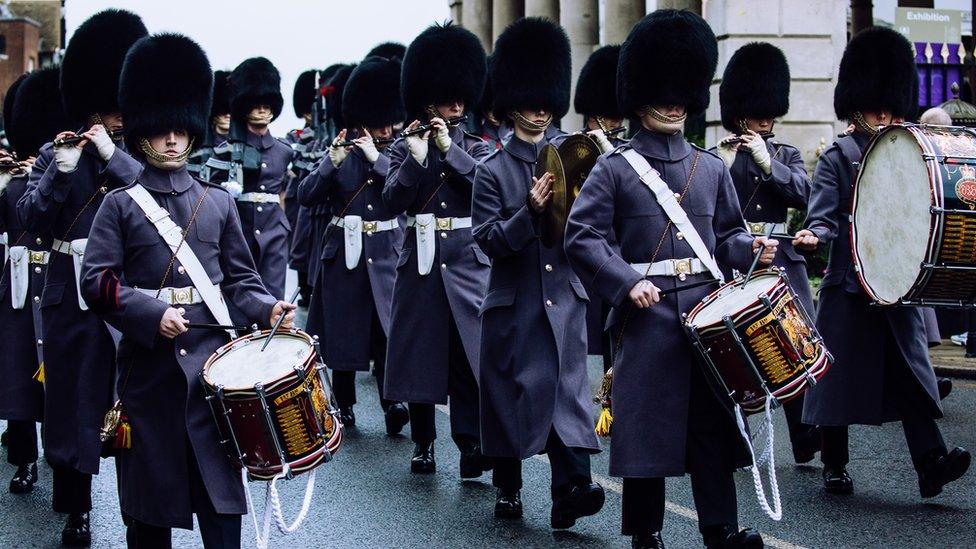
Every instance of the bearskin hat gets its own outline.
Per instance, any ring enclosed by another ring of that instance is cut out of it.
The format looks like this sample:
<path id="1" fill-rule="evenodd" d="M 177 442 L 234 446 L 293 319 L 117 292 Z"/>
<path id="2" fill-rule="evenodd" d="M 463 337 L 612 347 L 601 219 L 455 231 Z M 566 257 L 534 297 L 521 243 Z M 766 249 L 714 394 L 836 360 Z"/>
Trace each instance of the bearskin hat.
<path id="1" fill-rule="evenodd" d="M 8 132 L 8 139 L 21 158 L 36 156 L 40 148 L 46 143 L 53 140 L 58 133 L 69 129 L 63 106 L 59 85 L 60 79 L 60 69 L 55 67 L 38 70 L 29 74 L 17 89 L 11 116 L 14 133 Z"/>
<path id="2" fill-rule="evenodd" d="M 378 127 L 402 121 L 406 117 L 400 95 L 400 81 L 401 65 L 399 61 L 378 57 L 369 57 L 359 64 L 352 72 L 342 93 L 342 114 L 347 127 Z"/>
<path id="3" fill-rule="evenodd" d="M 5 93 L 2 108 L 4 131 L 11 147 L 16 151 L 16 147 L 11 135 L 15 133 L 14 127 L 13 112 L 16 95 L 19 88 L 23 81 L 27 78 L 28 74 L 26 73 L 18 77 L 8 88 Z"/>
<path id="4" fill-rule="evenodd" d="M 740 133 L 739 122 L 746 118 L 776 118 L 785 115 L 789 109 L 790 73 L 787 61 L 782 51 L 771 43 L 755 42 L 744 45 L 733 54 L 726 67 L 719 90 L 719 95 L 722 123 L 725 129 L 733 133 Z"/>
<path id="5" fill-rule="evenodd" d="M 896 117 L 912 118 L 917 108 L 918 98 L 918 79 L 910 42 L 896 30 L 880 27 L 871 27 L 858 33 L 849 41 L 841 60 L 837 82 L 834 93 L 834 107 L 837 118 L 841 120 L 850 120 L 855 112 L 875 110 L 888 110 Z"/>
<path id="6" fill-rule="evenodd" d="M 283 97 L 280 90 L 281 84 L 279 70 L 265 57 L 254 57 L 245 60 L 232 71 L 229 77 L 231 114 L 234 119 L 245 120 L 252 109 L 260 105 L 267 105 L 271 108 L 274 119 L 279 116 L 283 107 Z"/>
<path id="7" fill-rule="evenodd" d="M 485 113 L 492 112 L 494 94 L 493 94 L 490 72 L 486 76 L 484 85 L 480 100 L 477 109 L 477 114 L 480 118 Z M 492 55 L 487 56 L 486 64 L 490 67 L 492 60 Z"/>
<path id="8" fill-rule="evenodd" d="M 621 48 L 617 77 L 617 98 L 621 110 L 629 115 L 648 105 L 683 105 L 688 114 L 695 115 L 704 112 L 709 102 L 709 87 L 716 70 L 718 54 L 715 35 L 705 21 L 693 12 L 663 9 L 647 15 L 634 26 Z"/>
<path id="9" fill-rule="evenodd" d="M 70 39 L 62 61 L 60 86 L 66 114 L 72 126 L 84 124 L 90 116 L 97 113 L 111 113 L 119 111 L 118 97 L 120 73 L 125 56 L 131 46 L 148 32 L 140 17 L 125 10 L 108 9 L 95 14 L 79 26 Z"/>
<path id="10" fill-rule="evenodd" d="M 343 115 L 342 105 L 345 88 L 350 76 L 356 67 L 356 64 L 345 64 L 339 66 L 328 80 L 324 91 L 326 98 L 326 102 L 328 115 L 332 120 L 337 129 L 346 127 L 345 118 Z"/>
<path id="11" fill-rule="evenodd" d="M 578 114 L 611 118 L 620 118 L 624 117 L 617 103 L 616 88 L 616 77 L 620 46 L 608 45 L 601 48 L 592 53 L 582 68 L 577 81 L 574 100 L 574 109 Z"/>
<path id="12" fill-rule="evenodd" d="M 477 105 L 483 91 L 487 71 L 485 51 L 478 38 L 469 30 L 447 23 L 443 25 L 434 24 L 423 31 L 410 45 L 403 60 L 401 91 L 405 108 L 411 117 L 425 119 L 425 107 L 460 100 L 470 109 Z"/>
<path id="13" fill-rule="evenodd" d="M 403 44 L 396 42 L 385 42 L 376 46 L 368 52 L 364 58 L 377 56 L 392 60 L 402 61 L 406 52 L 406 48 Z"/>
<path id="14" fill-rule="evenodd" d="M 231 111 L 230 104 L 229 77 L 231 72 L 224 70 L 216 70 L 213 75 L 214 81 L 213 88 L 211 114 L 211 118 L 221 115 L 228 115 Z"/>
<path id="15" fill-rule="evenodd" d="M 511 111 L 530 108 L 544 108 L 551 111 L 554 119 L 562 118 L 568 111 L 571 82 L 571 68 L 570 45 L 568 38 L 562 27 L 545 18 L 531 17 L 517 20 L 506 28 L 496 40 L 489 70 L 494 94 L 493 112 L 500 121 Z"/>
<path id="16" fill-rule="evenodd" d="M 315 82 L 317 69 L 303 71 L 297 78 L 293 92 L 293 106 L 296 117 L 300 118 L 304 115 L 311 112 L 313 102 L 316 100 Z"/>
<path id="17" fill-rule="evenodd" d="M 129 150 L 138 150 L 138 140 L 173 130 L 185 130 L 197 145 L 202 143 L 208 131 L 213 87 L 213 73 L 206 55 L 197 43 L 183 35 L 166 33 L 153 35 L 137 42 L 126 57 L 122 70 L 119 101 L 126 129 L 125 137 Z"/>

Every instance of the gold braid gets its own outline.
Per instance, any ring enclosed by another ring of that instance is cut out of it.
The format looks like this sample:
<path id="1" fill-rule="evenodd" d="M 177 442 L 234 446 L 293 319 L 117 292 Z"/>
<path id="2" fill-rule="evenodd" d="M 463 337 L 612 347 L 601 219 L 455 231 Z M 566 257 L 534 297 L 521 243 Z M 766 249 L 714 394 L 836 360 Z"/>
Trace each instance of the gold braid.
<path id="1" fill-rule="evenodd" d="M 193 150 L 194 138 L 191 138 L 185 150 L 176 156 L 168 156 L 159 152 L 154 149 L 146 138 L 140 138 L 138 143 L 141 152 L 148 158 L 156 161 L 160 163 L 165 163 L 182 162 L 186 160 Z"/>
<path id="2" fill-rule="evenodd" d="M 534 121 L 530 120 L 517 111 L 512 111 L 509 115 L 518 126 L 527 131 L 544 131 L 549 127 L 552 122 L 552 114 L 549 115 L 544 123 L 535 123 Z"/>

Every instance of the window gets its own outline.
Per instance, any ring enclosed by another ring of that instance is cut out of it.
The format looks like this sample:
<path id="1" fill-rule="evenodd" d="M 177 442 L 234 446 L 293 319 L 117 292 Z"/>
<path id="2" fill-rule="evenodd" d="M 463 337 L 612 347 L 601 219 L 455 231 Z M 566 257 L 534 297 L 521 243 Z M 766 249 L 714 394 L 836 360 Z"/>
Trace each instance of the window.
<path id="1" fill-rule="evenodd" d="M 1 34 L 0 35 L 0 55 L 6 55 L 7 51 L 5 50 L 7 49 L 6 44 L 6 36 Z"/>

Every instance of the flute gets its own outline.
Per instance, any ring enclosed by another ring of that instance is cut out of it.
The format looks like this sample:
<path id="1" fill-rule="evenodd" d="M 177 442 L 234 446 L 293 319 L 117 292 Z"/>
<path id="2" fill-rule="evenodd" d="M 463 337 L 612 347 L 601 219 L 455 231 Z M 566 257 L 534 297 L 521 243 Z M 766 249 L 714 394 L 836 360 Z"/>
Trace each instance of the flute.
<path id="1" fill-rule="evenodd" d="M 392 138 L 381 139 L 379 138 L 374 138 L 373 141 L 374 145 L 378 146 L 383 145 L 388 145 L 394 142 L 396 140 Z M 353 146 L 356 144 L 354 140 L 347 140 L 335 143 L 331 145 L 333 148 L 337 148 Z"/>
<path id="2" fill-rule="evenodd" d="M 609 130 L 603 130 L 606 137 L 610 138 L 618 134 L 626 131 L 628 129 L 624 126 L 622 126 Z"/>
<path id="3" fill-rule="evenodd" d="M 68 146 L 73 146 L 88 138 L 82 135 L 71 136 L 53 140 L 53 146 L 57 147 Z M 107 132 L 110 138 L 114 140 L 121 138 L 123 135 L 122 129 L 117 131 L 109 131 Z"/>
<path id="4" fill-rule="evenodd" d="M 401 133 L 401 137 L 405 137 L 422 134 L 428 131 L 433 127 L 432 124 L 425 124 L 417 127 L 417 128 L 410 130 L 406 130 Z M 456 125 L 467 120 L 468 116 L 466 115 L 449 118 L 446 121 L 447 125 Z"/>
<path id="5" fill-rule="evenodd" d="M 744 137 L 738 136 L 732 136 L 721 141 L 721 145 L 732 145 L 739 144 L 745 141 Z M 761 133 L 759 137 L 766 139 L 775 137 L 775 134 L 771 132 Z"/>
<path id="6" fill-rule="evenodd" d="M 21 163 L 17 162 L 6 162 L 0 161 L 0 173 L 7 173 L 25 169 Z"/>

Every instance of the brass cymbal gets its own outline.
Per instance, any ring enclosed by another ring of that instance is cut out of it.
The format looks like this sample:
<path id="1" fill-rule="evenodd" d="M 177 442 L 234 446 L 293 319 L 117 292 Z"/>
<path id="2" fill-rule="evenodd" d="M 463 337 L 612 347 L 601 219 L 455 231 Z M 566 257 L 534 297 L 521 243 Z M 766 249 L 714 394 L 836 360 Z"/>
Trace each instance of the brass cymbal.
<path id="1" fill-rule="evenodd" d="M 565 139 L 558 148 L 559 155 L 562 161 L 567 185 L 569 190 L 566 211 L 567 218 L 573 203 L 578 195 L 583 184 L 596 162 L 600 154 L 599 149 L 593 139 L 584 134 L 574 134 Z"/>
<path id="2" fill-rule="evenodd" d="M 562 237 L 566 222 L 567 188 L 562 160 L 556 147 L 551 144 L 546 144 L 541 150 L 536 161 L 535 177 L 540 178 L 547 172 L 552 174 L 554 179 L 552 184 L 553 196 L 549 205 L 542 218 L 542 229 L 541 240 L 546 247 L 553 247 Z"/>

